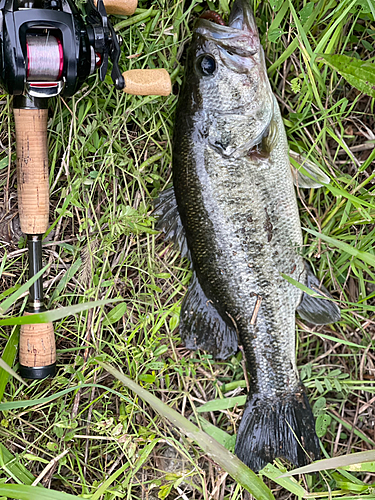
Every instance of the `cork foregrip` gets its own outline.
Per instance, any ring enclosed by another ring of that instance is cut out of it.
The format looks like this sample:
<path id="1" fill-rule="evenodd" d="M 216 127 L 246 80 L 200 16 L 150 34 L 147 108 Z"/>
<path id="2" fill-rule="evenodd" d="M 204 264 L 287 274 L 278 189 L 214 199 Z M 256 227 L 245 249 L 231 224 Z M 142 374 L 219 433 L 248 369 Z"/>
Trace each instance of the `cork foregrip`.
<path id="1" fill-rule="evenodd" d="M 43 367 L 55 363 L 56 359 L 56 351 L 53 323 L 40 323 L 38 324 L 27 324 L 21 326 L 19 352 L 19 361 L 22 366 L 31 367 Z"/>
<path id="2" fill-rule="evenodd" d="M 128 16 L 133 15 L 137 7 L 137 0 L 104 0 L 104 4 L 108 15 L 126 15 Z M 97 4 L 97 0 L 94 0 L 95 5 Z"/>
<path id="3" fill-rule="evenodd" d="M 122 74 L 125 80 L 125 85 L 124 92 L 134 95 L 157 95 L 166 96 L 171 93 L 171 81 L 168 72 L 164 69 L 136 69 L 132 70 L 128 70 Z"/>
<path id="4" fill-rule="evenodd" d="M 47 125 L 48 109 L 14 109 L 16 136 L 17 166 L 18 200 L 21 228 L 24 234 L 42 234 L 48 229 L 49 209 L 49 183 L 47 137 Z"/>

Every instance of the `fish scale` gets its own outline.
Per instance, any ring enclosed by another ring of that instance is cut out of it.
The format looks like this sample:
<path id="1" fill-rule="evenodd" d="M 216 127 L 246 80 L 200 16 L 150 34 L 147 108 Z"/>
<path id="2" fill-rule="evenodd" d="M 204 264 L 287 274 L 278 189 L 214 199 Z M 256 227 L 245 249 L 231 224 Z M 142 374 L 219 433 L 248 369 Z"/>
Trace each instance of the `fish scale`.
<path id="1" fill-rule="evenodd" d="M 173 189 L 162 195 L 155 213 L 161 216 L 158 225 L 169 237 L 174 238 L 192 263 L 193 278 L 181 307 L 180 324 L 181 337 L 190 349 L 204 348 L 217 357 L 226 358 L 237 351 L 237 338 L 244 348 L 251 385 L 236 441 L 236 454 L 256 472 L 277 457 L 283 457 L 300 466 L 319 457 L 320 453 L 312 412 L 297 372 L 295 356 L 295 311 L 316 324 L 324 324 L 340 319 L 339 309 L 329 301 L 310 297 L 284 279 L 283 273 L 319 291 L 319 283 L 306 266 L 300 254 L 302 236 L 288 153 L 288 144 L 279 108 L 270 88 L 264 58 L 252 12 L 246 0 L 235 0 L 228 26 L 216 25 L 204 18 L 198 21 L 187 56 L 184 82 L 177 107 L 173 151 Z"/>

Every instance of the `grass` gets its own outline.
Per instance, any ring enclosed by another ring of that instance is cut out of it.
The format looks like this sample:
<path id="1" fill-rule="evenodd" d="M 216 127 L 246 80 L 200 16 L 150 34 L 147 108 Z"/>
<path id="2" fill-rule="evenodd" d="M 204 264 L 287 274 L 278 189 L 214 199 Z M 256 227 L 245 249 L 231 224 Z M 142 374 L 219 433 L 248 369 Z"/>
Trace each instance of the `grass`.
<path id="1" fill-rule="evenodd" d="M 132 18 L 113 18 L 113 24 L 124 40 L 121 64 L 125 68 L 164 67 L 173 75 L 174 94 L 166 98 L 128 96 L 115 90 L 108 79 L 102 83 L 92 76 L 73 99 L 51 101 L 48 127 L 51 197 L 51 229 L 44 243 L 44 262 L 50 265 L 43 279 L 49 310 L 77 306 L 88 301 L 122 299 L 116 302 L 55 320 L 59 371 L 54 380 L 32 382 L 26 387 L 1 370 L 0 470 L 1 483 L 30 485 L 36 480 L 39 486 L 95 500 L 175 498 L 232 500 L 249 499 L 247 492 L 186 436 L 178 432 L 150 406 L 105 371 L 97 360 L 119 367 L 129 378 L 230 447 L 240 420 L 246 385 L 240 353 L 225 362 L 216 362 L 204 352 L 188 352 L 180 343 L 178 333 L 179 306 L 191 276 L 188 263 L 155 232 L 150 202 L 171 182 L 171 136 L 175 106 L 183 72 L 184 48 L 191 34 L 193 19 L 208 6 L 227 16 L 227 1 L 208 2 L 160 0 L 152 3 L 142 2 Z M 374 100 L 356 89 L 318 57 L 338 53 L 374 63 L 375 20 L 373 2 L 365 0 L 274 1 L 254 3 L 272 86 L 280 104 L 291 148 L 318 164 L 332 180 L 329 186 L 313 190 L 299 190 L 301 224 L 305 228 L 303 254 L 342 307 L 342 320 L 337 324 L 314 328 L 298 320 L 298 365 L 314 409 L 324 458 L 374 449 L 375 443 L 375 361 L 374 178 Z M 0 207 L 1 302 L 26 281 L 27 257 L 17 218 L 14 129 L 10 98 L 3 93 L 0 103 L 0 186 L 4 194 Z M 324 497 L 373 498 L 374 467 L 355 470 L 327 471 L 297 477 L 297 483 L 278 480 L 279 471 L 268 468 L 262 476 L 277 498 Z M 0 326 L 1 347 L 5 361 L 12 365 L 16 351 L 18 326 Z M 18 316 L 26 301 L 24 292 L 10 304 L 7 315 Z M 273 465 L 282 472 L 291 467 L 280 459 Z M 199 412 L 199 407 L 211 401 L 207 411 Z"/>

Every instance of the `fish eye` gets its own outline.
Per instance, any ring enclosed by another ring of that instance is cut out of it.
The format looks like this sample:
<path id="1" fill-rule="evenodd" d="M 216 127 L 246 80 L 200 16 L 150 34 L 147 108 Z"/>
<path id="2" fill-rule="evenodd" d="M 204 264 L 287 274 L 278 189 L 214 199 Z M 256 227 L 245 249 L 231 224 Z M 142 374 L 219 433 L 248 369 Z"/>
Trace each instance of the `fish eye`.
<path id="1" fill-rule="evenodd" d="M 197 60 L 197 68 L 200 73 L 204 76 L 210 76 L 215 72 L 216 68 L 216 62 L 214 58 L 210 55 L 206 54 L 202 56 Z"/>

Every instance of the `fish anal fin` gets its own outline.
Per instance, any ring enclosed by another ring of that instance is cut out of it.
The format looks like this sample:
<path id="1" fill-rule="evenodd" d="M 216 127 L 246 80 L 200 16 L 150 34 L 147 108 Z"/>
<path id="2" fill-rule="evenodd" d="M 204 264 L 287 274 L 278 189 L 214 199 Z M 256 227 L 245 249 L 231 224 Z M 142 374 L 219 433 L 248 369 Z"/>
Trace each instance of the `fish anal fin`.
<path id="1" fill-rule="evenodd" d="M 212 303 L 206 296 L 200 285 L 195 272 L 188 290 L 182 303 L 180 317 L 180 335 L 186 347 L 192 350 L 201 349 L 209 352 L 214 358 L 221 359 L 225 359 L 237 352 L 238 346 L 237 334 L 235 329 L 224 321 Z"/>
<path id="2" fill-rule="evenodd" d="M 308 266 L 305 262 L 307 274 L 307 286 L 313 291 L 321 296 L 327 298 L 318 298 L 311 296 L 304 292 L 300 303 L 297 308 L 297 311 L 301 317 L 303 319 L 316 325 L 321 325 L 333 323 L 339 321 L 341 317 L 340 310 L 327 290 L 319 281 L 313 273 L 309 265 Z"/>
<path id="3" fill-rule="evenodd" d="M 296 466 L 300 467 L 320 458 L 320 452 L 319 441 L 316 434 L 314 418 L 303 385 L 299 384 L 294 393 L 287 393 L 279 395 L 267 396 L 260 393 L 249 392 L 243 416 L 238 431 L 235 450 L 236 455 L 249 467 L 255 472 L 259 472 L 268 463 L 272 463 L 275 458 L 281 457 L 286 459 Z"/>
<path id="4" fill-rule="evenodd" d="M 164 232 L 166 240 L 170 240 L 173 241 L 180 251 L 183 257 L 188 257 L 191 261 L 185 233 L 179 213 L 173 186 L 172 186 L 161 193 L 154 203 L 154 215 L 156 215 L 158 219 L 156 225 L 157 230 Z"/>

